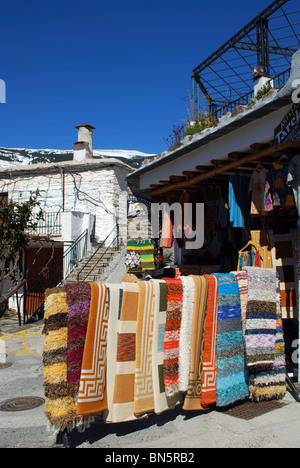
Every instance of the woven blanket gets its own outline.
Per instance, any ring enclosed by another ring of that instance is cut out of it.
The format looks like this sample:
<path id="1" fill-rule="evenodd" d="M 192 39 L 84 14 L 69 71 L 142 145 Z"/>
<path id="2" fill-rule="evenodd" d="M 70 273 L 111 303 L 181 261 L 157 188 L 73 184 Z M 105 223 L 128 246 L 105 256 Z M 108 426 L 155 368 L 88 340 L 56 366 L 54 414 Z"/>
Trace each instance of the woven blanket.
<path id="1" fill-rule="evenodd" d="M 106 373 L 107 383 L 107 410 L 104 411 L 103 418 L 106 422 L 112 422 L 112 408 L 114 391 L 115 381 L 117 350 L 118 328 L 122 304 L 123 290 L 122 285 L 115 284 L 108 285 L 109 314 L 108 323 L 107 346 L 107 369 Z"/>
<path id="2" fill-rule="evenodd" d="M 77 404 L 77 415 L 96 415 L 107 409 L 106 367 L 107 330 L 108 326 L 108 299 L 107 286 L 103 284 L 91 283 L 91 297 L 89 318 L 85 344 L 82 364 Z"/>
<path id="3" fill-rule="evenodd" d="M 154 395 L 153 390 L 152 359 L 153 331 L 155 305 L 154 286 L 152 281 L 141 281 L 138 283 L 139 295 L 137 317 L 136 346 L 135 388 L 134 401 L 134 414 L 139 415 L 149 413 L 154 411 Z"/>
<path id="4" fill-rule="evenodd" d="M 277 314 L 276 327 L 275 361 L 272 366 L 262 365 L 253 367 L 249 380 L 249 385 L 250 399 L 257 401 L 276 399 L 282 399 L 286 392 L 286 371 L 285 346 L 282 323 L 282 318 L 281 299 L 279 278 L 277 273 L 278 284 L 277 282 L 276 297 Z"/>
<path id="5" fill-rule="evenodd" d="M 245 338 L 246 320 L 247 311 L 248 297 L 248 275 L 246 271 L 234 271 L 230 273 L 233 274 L 237 277 L 240 296 L 241 306 L 241 314 L 242 326 L 244 338 Z"/>
<path id="6" fill-rule="evenodd" d="M 67 382 L 72 385 L 74 396 L 78 393 L 81 370 L 83 354 L 87 329 L 90 306 L 91 294 L 91 288 L 89 283 L 67 283 L 63 286 L 63 290 L 67 293 L 68 312 L 67 323 L 68 332 L 67 369 Z"/>
<path id="7" fill-rule="evenodd" d="M 134 413 L 135 366 L 136 354 L 136 340 L 137 318 L 139 291 L 137 283 L 126 283 L 122 283 L 123 289 L 123 297 L 119 325 L 117 348 L 117 355 L 115 381 L 114 388 L 113 403 L 111 413 L 111 418 L 113 422 L 119 422 L 137 419 Z"/>
<path id="8" fill-rule="evenodd" d="M 217 284 L 217 279 L 212 275 L 203 275 L 207 278 L 208 284 L 208 290 L 207 307 L 205 327 L 204 338 L 203 365 L 203 379 L 201 399 L 201 404 L 205 406 L 216 403 L 216 390 L 217 386 L 216 379 L 216 350 L 217 328 L 217 299 L 218 295 Z"/>
<path id="9" fill-rule="evenodd" d="M 192 326 L 191 347 L 191 358 L 188 390 L 184 401 L 183 410 L 200 410 L 207 409 L 201 403 L 203 376 L 203 364 L 204 342 L 205 323 L 207 306 L 208 290 L 208 281 L 206 277 L 192 276 L 195 283 L 195 292 L 193 316 Z"/>
<path id="10" fill-rule="evenodd" d="M 154 286 L 155 306 L 154 316 L 153 335 L 152 358 L 153 389 L 154 399 L 154 410 L 157 415 L 168 409 L 173 408 L 182 401 L 181 393 L 177 393 L 171 397 L 167 396 L 165 392 L 164 377 L 164 339 L 166 323 L 167 297 L 167 286 L 165 280 L 151 280 Z"/>
<path id="11" fill-rule="evenodd" d="M 189 383 L 190 357 L 191 357 L 191 338 L 195 291 L 195 284 L 192 277 L 184 276 L 178 277 L 182 280 L 183 290 L 182 313 L 180 332 L 179 351 L 179 371 L 178 382 L 179 390 L 183 392 L 187 391 Z"/>
<path id="12" fill-rule="evenodd" d="M 166 323 L 164 341 L 164 383 L 167 396 L 173 396 L 179 392 L 179 350 L 180 332 L 182 312 L 183 288 L 181 279 L 165 278 L 167 289 L 167 300 Z"/>
<path id="13" fill-rule="evenodd" d="M 276 312 L 277 308 L 276 299 L 276 290 L 277 284 L 276 273 L 274 270 L 255 267 L 246 267 L 244 268 L 248 275 L 248 294 L 247 311 L 245 333 L 246 362 L 248 366 L 262 364 L 274 363 L 275 358 L 276 324 Z"/>
<path id="14" fill-rule="evenodd" d="M 51 427 L 55 432 L 66 429 L 71 429 L 76 426 L 76 403 L 75 399 L 71 394 L 70 386 L 67 381 L 67 340 L 68 336 L 67 329 L 67 324 L 68 306 L 65 292 L 61 289 L 56 288 L 46 291 L 45 296 L 44 329 L 43 330 L 44 339 L 43 358 L 44 385 L 45 399 L 45 412 Z"/>
<path id="15" fill-rule="evenodd" d="M 248 377 L 245 367 L 244 345 L 241 318 L 241 307 L 238 283 L 234 274 L 216 274 L 218 285 L 218 314 L 217 337 L 217 394 L 216 405 L 219 407 L 224 407 L 244 399 L 248 397 Z"/>
<path id="16" fill-rule="evenodd" d="M 149 270 L 155 268 L 154 259 L 154 243 L 151 241 L 139 241 L 141 242 L 131 240 L 127 242 L 127 253 L 130 253 L 134 252 L 138 254 L 140 263 L 139 265 L 133 268 L 129 269 L 133 271 L 138 270 Z"/>

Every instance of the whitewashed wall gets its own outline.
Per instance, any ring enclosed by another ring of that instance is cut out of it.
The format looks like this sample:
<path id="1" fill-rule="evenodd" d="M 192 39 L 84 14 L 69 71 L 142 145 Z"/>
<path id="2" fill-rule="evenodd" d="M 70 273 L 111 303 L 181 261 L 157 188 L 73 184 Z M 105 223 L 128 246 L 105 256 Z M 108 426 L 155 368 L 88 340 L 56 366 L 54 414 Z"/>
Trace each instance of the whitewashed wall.
<path id="1" fill-rule="evenodd" d="M 109 234 L 117 222 L 120 226 L 120 233 L 122 240 L 126 243 L 127 231 L 127 184 L 125 178 L 129 171 L 121 166 L 103 167 L 99 166 L 86 170 L 66 165 L 63 169 L 60 165 L 60 170 L 46 169 L 41 172 L 32 170 L 31 174 L 26 170 L 11 171 L 7 174 L 2 172 L 0 183 L 0 192 L 9 192 L 9 198 L 19 202 L 28 200 L 31 191 L 40 190 L 41 194 L 40 200 L 42 209 L 46 212 L 63 212 L 63 178 L 64 180 L 64 211 L 80 214 L 90 214 L 96 216 L 95 237 L 97 242 L 103 241 Z M 72 223 L 71 230 L 69 225 L 63 227 L 62 237 L 57 240 L 73 241 L 79 233 L 80 229 L 78 223 L 82 218 L 82 233 L 86 227 L 86 217 L 77 216 L 77 221 Z M 63 215 L 62 220 L 72 219 Z M 112 240 L 114 233 L 108 238 Z"/>

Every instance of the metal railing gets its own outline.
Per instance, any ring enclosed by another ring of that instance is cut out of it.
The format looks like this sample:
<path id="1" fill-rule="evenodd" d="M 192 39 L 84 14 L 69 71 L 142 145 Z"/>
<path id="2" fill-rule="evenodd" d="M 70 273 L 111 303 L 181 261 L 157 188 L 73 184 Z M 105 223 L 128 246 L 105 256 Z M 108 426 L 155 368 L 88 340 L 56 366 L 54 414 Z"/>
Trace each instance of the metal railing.
<path id="1" fill-rule="evenodd" d="M 42 214 L 44 219 L 38 221 L 37 227 L 34 229 L 28 229 L 28 231 L 31 235 L 50 236 L 60 236 L 62 228 L 61 213 L 59 212 L 46 212 Z M 33 214 L 30 220 L 33 224 L 37 222 L 37 214 Z"/>
<path id="2" fill-rule="evenodd" d="M 86 229 L 69 247 L 58 260 L 55 264 L 44 268 L 39 276 L 32 282 L 26 286 L 23 294 L 20 298 L 20 304 L 23 300 L 23 320 L 25 324 L 30 318 L 34 321 L 43 317 L 44 307 L 44 294 L 46 289 L 59 286 L 69 275 L 79 263 L 86 255 L 87 251 L 88 229 Z"/>
<path id="3" fill-rule="evenodd" d="M 107 236 L 104 241 L 102 241 L 92 255 L 77 273 L 77 280 L 84 281 L 98 266 L 102 261 L 105 255 L 107 254 L 108 250 L 113 248 L 119 251 L 120 245 L 120 240 L 119 225 L 117 224 L 111 231 Z M 116 232 L 116 235 L 109 244 L 110 245 L 106 246 L 107 241 L 114 232 Z M 88 265 L 93 262 L 93 265 L 88 271 L 87 270 L 83 278 L 83 271 L 87 269 Z M 103 252 L 95 262 L 92 261 L 95 259 L 102 248 L 104 248 Z"/>

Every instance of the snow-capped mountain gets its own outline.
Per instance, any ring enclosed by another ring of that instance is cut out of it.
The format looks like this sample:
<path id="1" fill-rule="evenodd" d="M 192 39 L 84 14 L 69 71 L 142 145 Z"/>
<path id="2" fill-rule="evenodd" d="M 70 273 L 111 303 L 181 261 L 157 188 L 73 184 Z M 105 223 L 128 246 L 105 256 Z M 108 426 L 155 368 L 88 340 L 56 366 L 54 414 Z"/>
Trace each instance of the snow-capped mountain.
<path id="1" fill-rule="evenodd" d="M 73 159 L 73 150 L 45 149 L 10 148 L 6 148 L 0 147 L 0 168 L 32 164 L 47 163 L 54 162 L 69 161 Z M 151 158 L 155 155 L 133 150 L 103 149 L 93 149 L 93 155 L 95 159 L 109 158 L 113 158 L 121 160 L 134 168 L 138 168 L 147 158 Z"/>

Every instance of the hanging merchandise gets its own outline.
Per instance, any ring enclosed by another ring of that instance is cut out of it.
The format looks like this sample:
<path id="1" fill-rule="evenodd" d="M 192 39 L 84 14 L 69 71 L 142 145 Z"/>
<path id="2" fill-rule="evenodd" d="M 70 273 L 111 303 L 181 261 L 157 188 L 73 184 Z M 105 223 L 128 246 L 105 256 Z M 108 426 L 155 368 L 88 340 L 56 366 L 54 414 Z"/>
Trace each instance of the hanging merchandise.
<path id="1" fill-rule="evenodd" d="M 274 363 L 275 355 L 276 314 L 276 271 L 254 267 L 244 267 L 244 271 L 248 273 L 248 293 L 246 319 L 245 338 L 246 362 L 248 366 L 262 364 L 266 365 Z"/>
<path id="2" fill-rule="evenodd" d="M 177 279 L 166 278 L 167 290 L 167 299 L 166 322 L 164 341 L 164 382 L 166 395 L 170 397 L 176 395 L 179 391 L 179 343 L 182 314 L 183 288 L 181 279 L 175 278 Z"/>
<path id="3" fill-rule="evenodd" d="M 238 253 L 238 261 L 237 270 L 240 271 L 243 267 L 248 266 L 256 266 L 260 267 L 261 265 L 261 258 L 260 253 L 256 245 L 253 241 L 249 241 Z M 250 246 L 256 250 L 244 251 Z"/>
<path id="4" fill-rule="evenodd" d="M 249 222 L 250 204 L 251 200 L 249 196 L 249 178 L 238 174 L 230 176 L 228 196 L 229 214 L 229 220 L 234 228 L 242 228 L 247 229 L 249 226 Z"/>
<path id="5" fill-rule="evenodd" d="M 119 285 L 96 283 L 68 283 L 64 287 L 47 290 L 45 303 L 43 364 L 44 368 L 45 410 L 51 428 L 55 431 L 86 430 L 97 417 L 102 417 L 103 421 L 113 423 L 138 420 L 154 413 L 158 414 L 181 403 L 184 411 L 208 411 L 211 405 L 221 408 L 243 401 L 282 398 L 286 390 L 285 346 L 282 329 L 281 299 L 278 278 L 274 270 L 255 267 L 246 267 L 239 272 L 198 276 L 194 275 L 176 278 L 151 279 L 147 281 L 125 282 Z"/>
<path id="6" fill-rule="evenodd" d="M 290 185 L 293 189 L 293 191 L 294 197 L 298 212 L 298 216 L 300 219 L 300 154 L 297 154 L 299 155 L 293 157 L 290 162 L 288 170 L 287 181 L 288 185 Z"/>
<path id="7" fill-rule="evenodd" d="M 217 339 L 217 395 L 216 404 L 220 407 L 224 407 L 247 398 L 249 393 L 244 354 L 244 344 L 241 317 L 241 305 L 238 284 L 235 274 L 216 274 L 218 285 L 218 316 Z"/>
<path id="8" fill-rule="evenodd" d="M 171 248 L 173 245 L 174 239 L 173 228 L 173 224 L 170 217 L 170 211 L 166 209 L 165 204 L 164 206 L 163 204 L 164 208 L 162 215 L 162 225 L 161 232 L 160 247 L 165 248 Z"/>
<path id="9" fill-rule="evenodd" d="M 191 348 L 191 357 L 189 377 L 189 384 L 187 393 L 184 401 L 183 408 L 185 410 L 202 410 L 207 408 L 201 403 L 202 395 L 203 369 L 204 347 L 204 338 L 206 313 L 208 294 L 208 282 L 206 277 L 193 276 L 195 284 L 195 293 L 192 325 Z"/>
<path id="10" fill-rule="evenodd" d="M 258 216 L 263 216 L 265 213 L 265 194 L 267 175 L 267 170 L 258 164 L 252 175 L 250 180 L 249 191 L 252 195 L 251 206 L 251 215 Z"/>
<path id="11" fill-rule="evenodd" d="M 287 391 L 286 382 L 286 370 L 285 347 L 282 323 L 281 300 L 278 274 L 276 274 L 277 281 L 276 296 L 276 311 L 277 309 L 276 322 L 275 349 L 275 357 L 273 365 L 266 365 L 251 366 L 251 371 L 249 377 L 249 398 L 254 401 L 258 401 L 276 399 L 282 399 Z"/>
<path id="12" fill-rule="evenodd" d="M 109 307 L 107 286 L 103 284 L 91 283 L 91 296 L 90 311 L 82 364 L 77 403 L 77 415 L 82 416 L 91 415 L 93 416 L 107 410 L 107 403 L 106 368 L 107 332 L 108 326 L 108 315 Z"/>
<path id="13" fill-rule="evenodd" d="M 154 244 L 152 240 L 148 240 L 140 241 L 129 240 L 127 243 L 127 254 L 125 263 L 130 270 L 136 271 L 141 270 L 141 271 L 150 270 L 155 268 L 154 257 Z"/>

